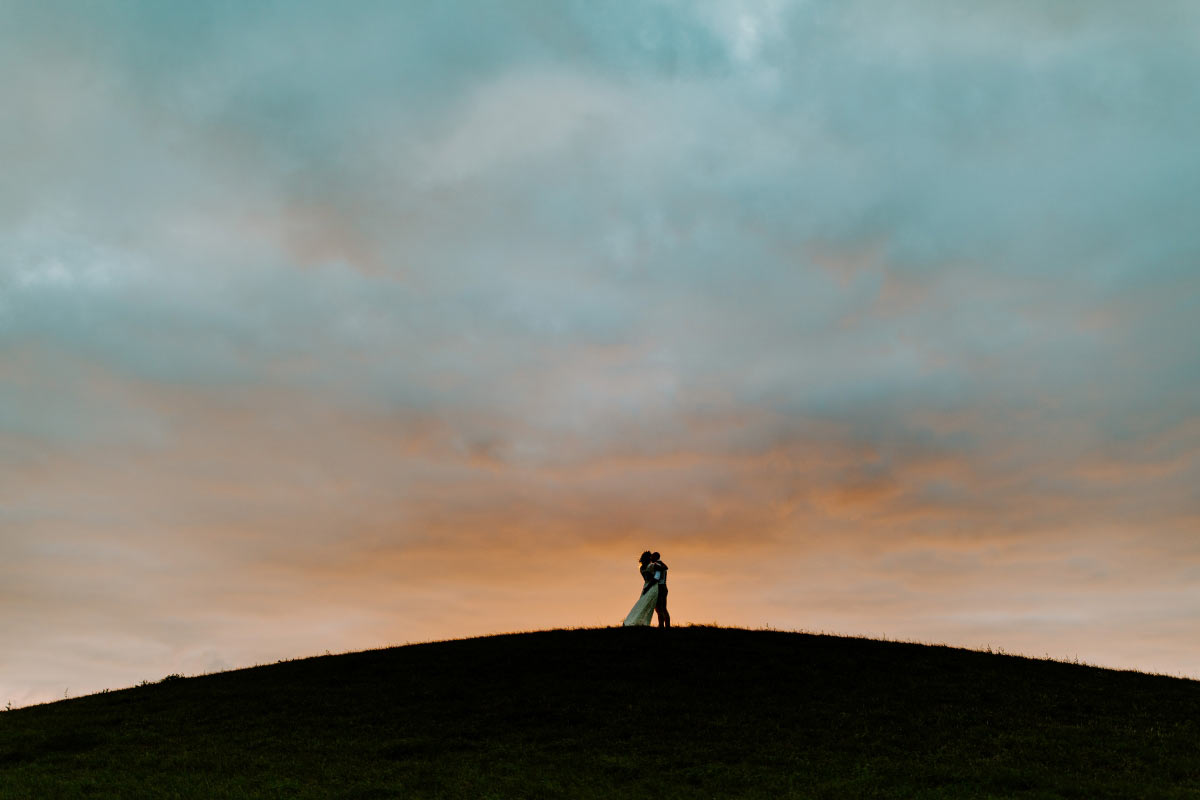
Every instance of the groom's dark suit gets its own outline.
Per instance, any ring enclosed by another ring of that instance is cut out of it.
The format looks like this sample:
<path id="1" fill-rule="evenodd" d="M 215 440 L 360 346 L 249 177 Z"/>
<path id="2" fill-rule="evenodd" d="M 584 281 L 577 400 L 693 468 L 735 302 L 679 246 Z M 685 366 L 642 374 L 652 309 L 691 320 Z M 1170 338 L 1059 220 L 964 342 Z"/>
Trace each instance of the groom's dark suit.
<path id="1" fill-rule="evenodd" d="M 667 596 L 668 590 L 666 582 L 667 570 L 667 566 L 660 560 L 651 563 L 650 568 L 657 577 L 659 591 L 655 610 L 658 616 L 659 623 L 659 627 L 670 627 L 670 615 L 667 609 Z"/>

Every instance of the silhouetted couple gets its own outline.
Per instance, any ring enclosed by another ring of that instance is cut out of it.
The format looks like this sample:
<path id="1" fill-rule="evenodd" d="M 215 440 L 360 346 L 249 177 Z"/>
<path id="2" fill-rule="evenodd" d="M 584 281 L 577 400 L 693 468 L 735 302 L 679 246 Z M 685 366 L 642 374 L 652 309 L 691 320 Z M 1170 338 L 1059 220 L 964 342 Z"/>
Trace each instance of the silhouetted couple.
<path id="1" fill-rule="evenodd" d="M 658 612 L 658 627 L 670 627 L 670 615 L 667 609 L 667 596 L 668 592 L 666 583 L 667 567 L 661 560 L 660 554 L 656 552 L 644 551 L 639 560 L 641 576 L 644 582 L 641 595 L 624 621 L 624 626 L 650 626 L 654 612 Z"/>

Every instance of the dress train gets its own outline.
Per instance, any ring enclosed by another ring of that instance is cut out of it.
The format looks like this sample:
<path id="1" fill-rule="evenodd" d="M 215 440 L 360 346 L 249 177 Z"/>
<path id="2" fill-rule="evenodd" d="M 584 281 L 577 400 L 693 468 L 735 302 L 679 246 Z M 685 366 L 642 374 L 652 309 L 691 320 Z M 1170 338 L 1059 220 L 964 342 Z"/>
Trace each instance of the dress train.
<path id="1" fill-rule="evenodd" d="M 623 626 L 650 626 L 659 593 L 659 587 L 656 582 L 640 596 L 623 622 Z"/>

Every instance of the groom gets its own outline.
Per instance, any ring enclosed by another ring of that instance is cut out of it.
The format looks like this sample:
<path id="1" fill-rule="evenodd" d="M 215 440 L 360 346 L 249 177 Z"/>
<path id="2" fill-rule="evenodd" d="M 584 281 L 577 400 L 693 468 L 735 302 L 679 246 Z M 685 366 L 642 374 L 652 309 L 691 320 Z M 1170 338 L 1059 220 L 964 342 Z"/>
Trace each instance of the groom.
<path id="1" fill-rule="evenodd" d="M 650 555 L 652 560 L 647 569 L 653 576 L 658 585 L 659 591 L 655 610 L 658 616 L 658 627 L 670 628 L 670 615 L 667 609 L 667 595 L 668 591 L 666 580 L 668 567 L 662 562 L 660 553 L 655 552 Z"/>

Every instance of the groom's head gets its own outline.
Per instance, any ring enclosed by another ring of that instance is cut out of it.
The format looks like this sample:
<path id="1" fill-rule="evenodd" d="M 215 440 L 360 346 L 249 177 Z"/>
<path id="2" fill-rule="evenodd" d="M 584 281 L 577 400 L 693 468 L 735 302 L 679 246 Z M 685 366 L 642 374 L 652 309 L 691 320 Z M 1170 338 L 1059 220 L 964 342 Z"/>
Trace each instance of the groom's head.
<path id="1" fill-rule="evenodd" d="M 652 561 L 656 561 L 660 560 L 661 556 L 661 554 L 657 552 L 655 552 L 650 554 L 650 557 Z"/>

